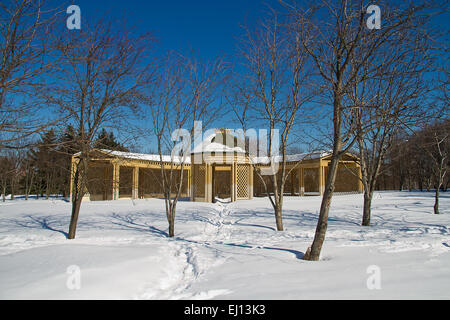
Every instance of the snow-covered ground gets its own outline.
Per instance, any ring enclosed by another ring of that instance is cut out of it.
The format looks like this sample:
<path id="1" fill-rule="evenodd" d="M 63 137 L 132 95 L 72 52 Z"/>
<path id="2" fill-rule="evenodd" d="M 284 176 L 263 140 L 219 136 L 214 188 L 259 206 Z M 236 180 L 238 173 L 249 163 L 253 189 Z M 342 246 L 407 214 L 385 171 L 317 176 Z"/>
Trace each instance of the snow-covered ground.
<path id="1" fill-rule="evenodd" d="M 443 193 L 441 199 L 441 215 L 433 215 L 433 194 L 424 192 L 377 192 L 373 202 L 372 227 L 361 227 L 362 195 L 340 195 L 333 198 L 327 234 L 320 261 L 311 263 L 300 259 L 312 241 L 317 220 L 320 197 L 286 197 L 284 213 L 285 232 L 274 231 L 275 222 L 268 199 L 263 198 L 226 204 L 222 203 L 210 204 L 184 201 L 179 203 L 175 229 L 176 239 L 169 239 L 163 201 L 159 199 L 86 202 L 82 204 L 76 240 L 67 240 L 66 235 L 70 217 L 70 203 L 62 200 L 8 200 L 0 205 L 0 299 L 317 299 L 450 299 L 450 194 Z"/>

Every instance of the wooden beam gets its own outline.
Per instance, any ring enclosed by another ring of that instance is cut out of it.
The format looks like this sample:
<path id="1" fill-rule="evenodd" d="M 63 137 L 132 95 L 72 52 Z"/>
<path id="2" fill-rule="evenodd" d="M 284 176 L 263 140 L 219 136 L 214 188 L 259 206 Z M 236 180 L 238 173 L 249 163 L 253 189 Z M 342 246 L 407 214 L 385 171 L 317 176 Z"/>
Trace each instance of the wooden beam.
<path id="1" fill-rule="evenodd" d="M 120 169 L 120 165 L 117 163 L 113 163 L 113 169 L 112 188 L 112 200 L 118 200 L 119 198 L 119 185 Z"/>
<path id="2" fill-rule="evenodd" d="M 133 171 L 132 188 L 132 199 L 138 199 L 139 181 L 139 167 L 133 167 Z"/>

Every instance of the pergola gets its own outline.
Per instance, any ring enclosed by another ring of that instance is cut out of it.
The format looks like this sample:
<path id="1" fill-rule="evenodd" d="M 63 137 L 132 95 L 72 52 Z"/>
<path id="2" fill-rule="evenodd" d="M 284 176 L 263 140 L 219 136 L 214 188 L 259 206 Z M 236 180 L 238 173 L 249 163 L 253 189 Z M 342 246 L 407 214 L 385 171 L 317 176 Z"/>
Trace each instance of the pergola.
<path id="1" fill-rule="evenodd" d="M 261 171 L 270 167 L 269 159 L 265 157 L 253 157 L 246 152 L 244 143 L 224 129 L 217 129 L 199 144 L 195 146 L 190 155 L 184 159 L 157 155 L 133 153 L 98 149 L 93 150 L 89 163 L 87 192 L 84 200 L 104 200 L 137 199 L 156 197 L 164 197 L 161 185 L 161 166 L 172 169 L 178 176 L 183 165 L 182 189 L 181 196 L 192 201 L 211 202 L 218 198 L 233 201 L 251 199 L 255 196 L 262 196 L 274 191 L 270 189 L 272 176 L 261 175 Z M 285 187 L 285 193 L 294 196 L 319 195 L 323 193 L 331 156 L 331 152 L 321 151 L 286 156 L 287 181 Z M 335 186 L 335 193 L 353 193 L 362 192 L 361 173 L 357 157 L 349 153 L 343 156 L 339 165 Z M 72 156 L 72 172 L 73 174 L 79 160 L 79 153 Z M 275 157 L 272 161 L 280 161 L 282 157 Z M 267 191 L 262 179 L 266 181 Z M 72 174 L 71 186 L 72 191 L 73 178 Z M 181 176 L 177 181 L 181 183 Z"/>

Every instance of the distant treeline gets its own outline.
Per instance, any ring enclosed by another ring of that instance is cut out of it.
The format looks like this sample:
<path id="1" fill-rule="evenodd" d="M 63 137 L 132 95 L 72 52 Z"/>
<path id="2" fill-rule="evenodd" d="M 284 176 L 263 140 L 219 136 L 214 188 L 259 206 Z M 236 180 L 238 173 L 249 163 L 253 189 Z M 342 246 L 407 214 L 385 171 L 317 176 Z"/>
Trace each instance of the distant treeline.
<path id="1" fill-rule="evenodd" d="M 427 126 L 410 134 L 405 133 L 397 135 L 393 141 L 382 168 L 382 172 L 377 182 L 377 190 L 414 190 L 429 191 L 436 188 L 442 175 L 443 179 L 441 190 L 446 191 L 450 186 L 450 176 L 448 173 L 450 166 L 450 159 L 448 156 L 450 149 L 449 140 L 442 138 L 450 135 L 450 120 L 446 119 Z M 439 168 L 441 157 L 444 162 L 441 170 Z M 442 142 L 439 144 L 441 138 Z"/>

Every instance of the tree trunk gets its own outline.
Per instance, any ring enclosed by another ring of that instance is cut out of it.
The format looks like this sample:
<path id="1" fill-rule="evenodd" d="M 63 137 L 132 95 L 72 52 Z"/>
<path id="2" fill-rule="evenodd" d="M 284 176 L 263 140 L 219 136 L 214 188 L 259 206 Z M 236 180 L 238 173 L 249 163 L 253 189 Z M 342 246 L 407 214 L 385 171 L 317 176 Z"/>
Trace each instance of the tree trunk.
<path id="1" fill-rule="evenodd" d="M 282 197 L 283 197 L 282 193 L 283 191 L 278 184 L 278 177 L 275 173 L 272 177 L 273 181 L 272 182 L 274 193 L 274 200 L 273 205 L 276 223 L 277 231 L 283 231 L 282 212 Z M 283 168 L 281 173 L 283 176 L 284 172 Z"/>
<path id="2" fill-rule="evenodd" d="M 371 205 L 373 194 L 373 192 L 365 192 L 364 195 L 363 214 L 362 222 L 362 226 L 370 226 L 371 212 Z"/>
<path id="3" fill-rule="evenodd" d="M 170 209 L 170 215 L 168 220 L 169 224 L 169 237 L 173 238 L 175 234 L 174 230 L 175 222 L 175 209 L 176 208 L 172 207 Z"/>
<path id="4" fill-rule="evenodd" d="M 282 217 L 282 209 L 281 205 L 278 204 L 275 209 L 275 213 L 276 223 L 277 231 L 282 231 L 284 230 L 283 226 Z"/>
<path id="5" fill-rule="evenodd" d="M 86 169 L 86 165 L 81 160 L 74 175 L 73 186 L 74 184 L 73 195 L 71 200 L 72 202 L 72 209 L 71 218 L 69 226 L 69 232 L 67 238 L 70 239 L 74 239 L 75 237 L 78 220 L 80 210 L 83 197 L 84 197 L 87 175 L 86 171 L 79 168 L 83 165 Z"/>
<path id="6" fill-rule="evenodd" d="M 334 155 L 331 160 L 329 172 L 321 204 L 318 222 L 315 233 L 314 239 L 312 244 L 305 254 L 303 258 L 304 260 L 319 261 L 321 249 L 324 241 L 328 223 L 328 215 L 335 184 L 335 182 L 338 166 L 339 161 L 339 157 Z"/>
<path id="7" fill-rule="evenodd" d="M 75 237 L 78 219 L 82 200 L 82 197 L 76 197 L 76 198 L 72 203 L 72 211 L 70 223 L 69 228 L 68 239 L 74 239 Z"/>
<path id="8" fill-rule="evenodd" d="M 15 194 L 15 183 L 13 179 L 11 179 L 11 195 L 10 200 L 14 200 Z"/>
<path id="9" fill-rule="evenodd" d="M 49 183 L 47 180 L 46 187 L 46 200 L 50 199 L 49 198 L 50 190 Z M 47 178 L 48 180 L 48 177 Z"/>
<path id="10" fill-rule="evenodd" d="M 435 199 L 434 210 L 434 214 L 439 214 L 439 198 L 440 186 L 438 185 L 435 192 Z"/>

